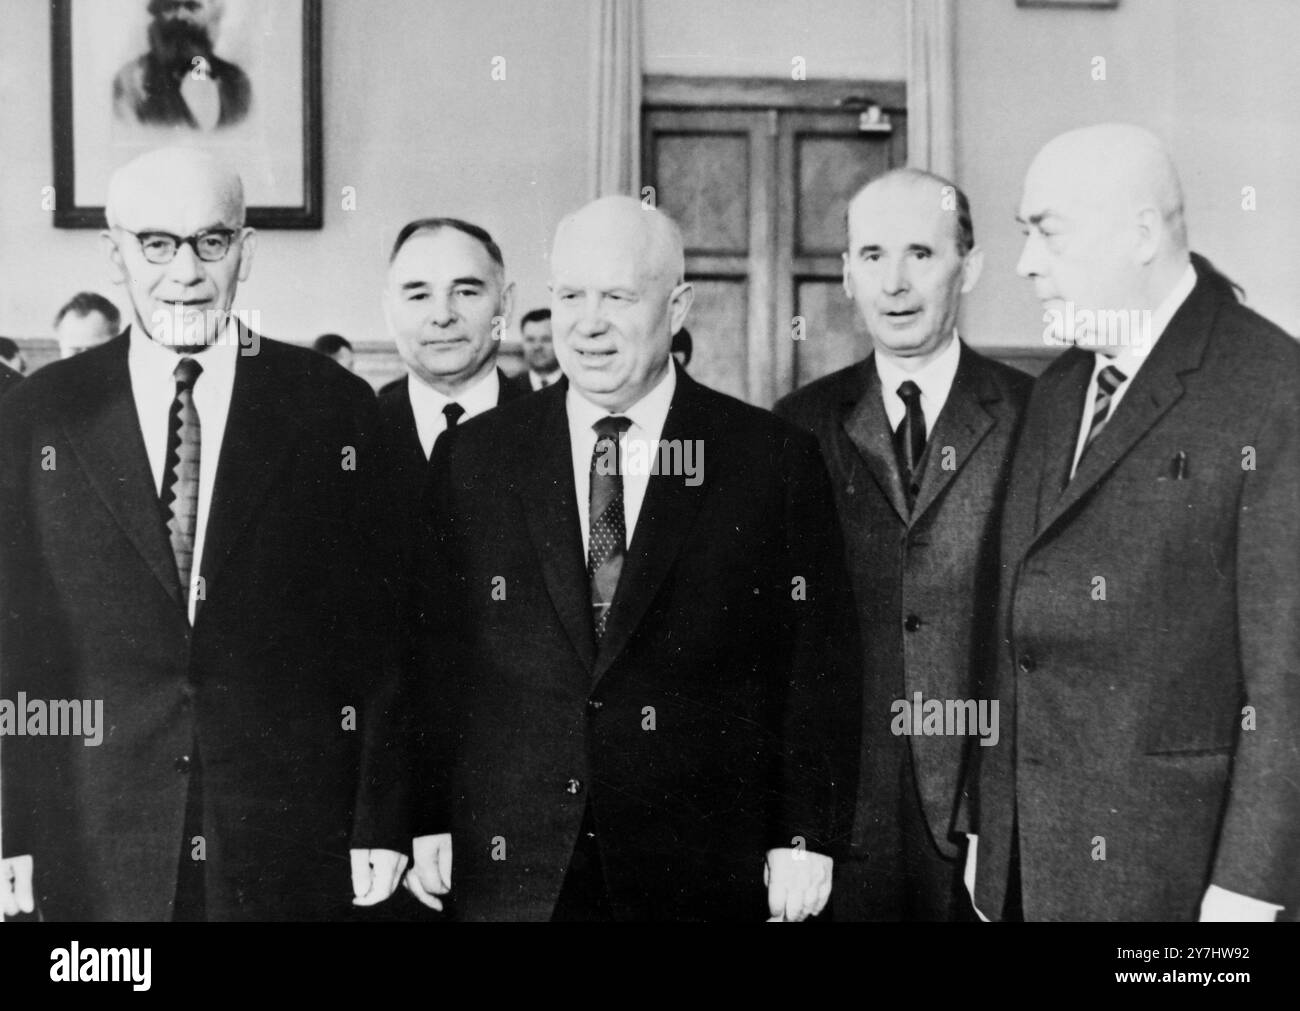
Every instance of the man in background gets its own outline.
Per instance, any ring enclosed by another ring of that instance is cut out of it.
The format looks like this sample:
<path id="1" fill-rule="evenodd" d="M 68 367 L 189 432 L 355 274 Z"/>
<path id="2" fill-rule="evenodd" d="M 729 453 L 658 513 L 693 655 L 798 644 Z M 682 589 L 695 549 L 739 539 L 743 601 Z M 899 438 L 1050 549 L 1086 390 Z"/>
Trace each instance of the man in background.
<path id="1" fill-rule="evenodd" d="M 1000 652 L 986 695 L 1001 702 L 1002 735 L 997 747 L 980 749 L 971 873 L 977 909 L 994 920 L 1268 920 L 1300 909 L 1300 469 L 1300 345 L 1238 301 L 1230 283 L 1189 250 L 1179 175 L 1165 146 L 1146 129 L 1110 123 L 1064 133 L 1041 149 L 1026 174 L 1018 217 L 1026 237 L 1017 271 L 1032 282 L 1054 334 L 1074 343 L 1040 376 L 1027 409 L 1005 505 L 998 632 Z"/>
<path id="2" fill-rule="evenodd" d="M 312 349 L 330 358 L 337 362 L 350 372 L 355 372 L 355 359 L 353 347 L 347 339 L 340 335 L 331 333 L 326 333 L 316 338 L 312 345 Z"/>
<path id="3" fill-rule="evenodd" d="M 559 381 L 563 375 L 553 347 L 551 309 L 539 308 L 526 313 L 521 319 L 520 328 L 527 370 L 509 380 L 523 392 L 533 392 L 547 387 Z"/>
<path id="4" fill-rule="evenodd" d="M 60 308 L 54 319 L 54 333 L 59 345 L 60 359 L 68 359 L 89 349 L 104 344 L 117 336 L 121 329 L 121 317 L 118 308 L 112 301 L 94 292 L 80 292 Z"/>
<path id="5" fill-rule="evenodd" d="M 1014 439 L 1031 378 L 973 352 L 956 334 L 961 298 L 976 286 L 982 264 L 967 198 L 954 183 L 929 173 L 901 168 L 866 184 L 849 202 L 842 282 L 873 345 L 864 359 L 782 399 L 775 411 L 817 435 L 832 474 L 865 645 L 861 772 L 851 852 L 836 868 L 836 920 L 955 920 L 975 918 L 961 881 L 964 836 L 951 834 L 967 755 L 981 729 L 977 717 L 933 735 L 921 735 L 920 710 L 927 702 L 968 707 L 976 695 L 976 670 L 990 662 L 998 573 L 997 534 Z"/>
<path id="6" fill-rule="evenodd" d="M 9 338 L 0 338 L 0 396 L 17 386 L 26 373 L 26 362 L 16 342 Z"/>

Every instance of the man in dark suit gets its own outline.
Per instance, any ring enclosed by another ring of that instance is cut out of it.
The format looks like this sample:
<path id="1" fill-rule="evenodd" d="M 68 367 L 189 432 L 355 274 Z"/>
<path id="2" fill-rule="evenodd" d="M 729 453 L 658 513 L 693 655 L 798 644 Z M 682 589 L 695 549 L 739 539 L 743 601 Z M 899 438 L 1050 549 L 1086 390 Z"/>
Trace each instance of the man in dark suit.
<path id="1" fill-rule="evenodd" d="M 25 370 L 25 363 L 21 351 L 15 342 L 9 338 L 0 338 L 0 397 L 14 388 L 22 381 Z"/>
<path id="2" fill-rule="evenodd" d="M 506 282 L 503 255 L 488 231 L 455 218 L 423 218 L 404 225 L 394 243 L 384 295 L 384 316 L 409 375 L 379 395 L 382 452 L 390 489 L 401 512 L 393 521 L 404 550 L 411 546 L 415 517 L 428 476 L 428 462 L 435 442 L 445 430 L 524 394 L 495 366 L 499 343 L 510 315 L 514 285 Z"/>
<path id="3" fill-rule="evenodd" d="M 103 243 L 135 310 L 132 328 L 109 343 L 43 369 L 0 404 L 0 699 L 27 698 L 27 735 L 3 738 L 4 890 L 9 911 L 34 905 L 50 920 L 322 919 L 348 912 L 350 842 L 366 691 L 380 651 L 369 611 L 380 593 L 367 525 L 374 399 L 364 382 L 312 352 L 260 338 L 229 311 L 239 282 L 249 274 L 256 237 L 246 226 L 240 179 L 195 149 L 150 151 L 111 179 Z M 81 701 L 86 716 L 102 711 L 101 736 L 34 736 L 32 706 L 44 700 Z"/>
<path id="4" fill-rule="evenodd" d="M 1076 343 L 1040 377 L 1027 410 L 1005 505 L 999 660 L 987 692 L 1002 705 L 1002 741 L 980 753 L 974 871 L 976 907 L 990 918 L 1144 920 L 1269 920 L 1300 905 L 1300 476 L 1300 346 L 1236 299 L 1229 284 L 1188 251 L 1179 177 L 1161 141 L 1137 127 L 1106 125 L 1066 133 L 1043 147 L 1026 176 L 1019 214 L 1027 236 L 1018 271 L 1033 282 L 1051 331 Z"/>
<path id="5" fill-rule="evenodd" d="M 977 718 L 957 732 L 918 735 L 912 721 L 916 699 L 943 704 L 975 698 L 974 668 L 989 659 L 997 580 L 997 530 L 1014 435 L 1031 383 L 1030 377 L 975 354 L 955 333 L 961 296 L 975 287 L 982 263 L 966 196 L 950 181 L 913 169 L 890 172 L 862 188 L 849 204 L 843 284 L 873 342 L 871 355 L 781 400 L 775 411 L 817 435 L 832 474 L 865 645 L 862 766 L 851 856 L 836 867 L 835 919 L 973 919 L 961 880 L 963 837 L 950 838 L 967 747 L 981 729 Z"/>
<path id="6" fill-rule="evenodd" d="M 508 380 L 523 393 L 536 392 L 560 381 L 563 374 L 554 350 L 550 308 L 532 309 L 521 318 L 520 331 L 527 367 L 525 371 Z"/>
<path id="7" fill-rule="evenodd" d="M 622 197 L 598 200 L 560 223 L 551 260 L 556 345 L 568 380 L 468 423 L 435 452 L 434 505 L 420 576 L 427 584 L 420 624 L 427 664 L 417 674 L 424 739 L 418 764 L 411 890 L 428 903 L 452 887 L 459 915 L 468 920 L 801 919 L 822 909 L 830 892 L 831 856 L 846 832 L 857 758 L 858 656 L 850 593 L 827 475 L 813 439 L 761 411 L 699 386 L 670 364 L 669 343 L 691 304 L 679 232 L 664 214 Z"/>

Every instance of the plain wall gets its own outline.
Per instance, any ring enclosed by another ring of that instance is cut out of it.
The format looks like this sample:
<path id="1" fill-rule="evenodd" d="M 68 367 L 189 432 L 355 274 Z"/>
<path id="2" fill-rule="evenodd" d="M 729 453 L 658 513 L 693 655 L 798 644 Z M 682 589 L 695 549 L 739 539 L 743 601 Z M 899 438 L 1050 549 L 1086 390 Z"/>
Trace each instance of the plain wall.
<path id="1" fill-rule="evenodd" d="M 901 80 L 906 74 L 906 0 L 703 0 L 643 0 L 643 44 L 645 73 L 699 76 L 748 76 L 790 78 L 794 57 L 803 56 L 808 79 L 846 78 Z"/>
<path id="2" fill-rule="evenodd" d="M 263 232 L 250 280 L 241 287 L 236 306 L 258 311 L 267 336 L 307 342 L 321 332 L 336 331 L 352 339 L 388 341 L 379 304 L 388 251 L 400 225 L 415 217 L 436 214 L 463 217 L 487 227 L 504 250 L 508 272 L 518 283 L 516 315 L 548 302 L 546 254 L 557 219 L 587 200 L 590 6 L 570 0 L 530 0 L 525 18 L 517 4 L 468 0 L 328 0 L 323 6 L 324 229 Z M 52 183 L 49 4 L 25 0 L 8 5 L 0 41 L 0 334 L 19 337 L 49 337 L 54 311 L 79 289 L 99 290 L 127 308 L 122 292 L 112 284 L 94 230 L 56 230 L 42 204 L 42 188 Z M 492 59 L 506 57 L 506 80 L 492 81 Z M 344 186 L 356 188 L 356 210 L 341 210 Z"/>
<path id="3" fill-rule="evenodd" d="M 967 305 L 962 333 L 977 344 L 1042 346 L 1042 311 L 1028 283 L 1014 274 L 1022 240 L 1015 218 L 1023 176 L 1036 150 L 1054 135 L 1079 125 L 1116 120 L 1140 124 L 1156 131 L 1169 142 L 1183 179 L 1191 245 L 1246 288 L 1248 304 L 1294 334 L 1300 329 L 1300 289 L 1295 280 L 1300 257 L 1300 195 L 1293 181 L 1300 161 L 1300 127 L 1296 114 L 1300 69 L 1293 45 L 1300 36 L 1300 3 L 1287 0 L 1123 0 L 1117 10 L 1020 9 L 1010 0 L 959 0 L 957 27 L 958 178 L 971 200 L 978 240 L 986 249 L 985 273 Z M 1255 186 L 1258 210 L 1243 210 L 1243 188 Z M 1105 58 L 1105 81 L 1093 80 L 1093 59 Z"/>

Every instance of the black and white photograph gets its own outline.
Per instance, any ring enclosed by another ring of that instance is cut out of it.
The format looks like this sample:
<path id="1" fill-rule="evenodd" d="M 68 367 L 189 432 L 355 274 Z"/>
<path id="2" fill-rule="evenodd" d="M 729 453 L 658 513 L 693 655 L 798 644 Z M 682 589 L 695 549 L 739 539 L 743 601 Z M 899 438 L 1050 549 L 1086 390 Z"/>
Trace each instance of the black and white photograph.
<path id="1" fill-rule="evenodd" d="M 775 974 L 860 961 L 921 981 L 998 973 L 1017 991 L 1165 984 L 1268 999 L 1296 988 L 1273 923 L 1300 922 L 1300 127 L 1300 3 L 1265 0 L 0 0 L 0 869 L 2 986 L 96 982 L 178 996 L 227 944 L 278 987 L 297 944 L 340 966 L 382 961 L 455 977 L 460 923 L 806 923 L 793 937 L 648 938 L 628 957 L 652 966 L 694 947 L 702 978 L 730 976 L 731 948 Z M 274 948 L 242 925 L 203 948 L 179 922 L 278 924 Z M 574 958 L 572 928 L 552 928 L 529 949 L 544 960 Z M 626 934 L 590 931 L 592 962 Z"/>

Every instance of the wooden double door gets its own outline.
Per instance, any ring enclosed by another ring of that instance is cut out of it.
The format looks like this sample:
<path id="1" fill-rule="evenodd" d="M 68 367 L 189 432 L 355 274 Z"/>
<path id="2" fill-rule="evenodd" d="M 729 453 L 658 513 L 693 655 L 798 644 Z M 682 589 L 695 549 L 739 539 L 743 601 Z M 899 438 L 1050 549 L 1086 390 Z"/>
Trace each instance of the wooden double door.
<path id="1" fill-rule="evenodd" d="M 863 356 L 867 340 L 841 285 L 846 201 L 865 181 L 906 162 L 906 118 L 901 84 L 768 82 L 679 83 L 648 81 L 643 116 L 643 185 L 653 188 L 649 196 L 681 225 L 686 243 L 687 273 L 695 288 L 695 301 L 687 323 L 695 344 L 690 373 L 706 384 L 766 408 L 784 394 Z M 878 101 L 891 129 L 862 121 L 863 96 Z"/>

